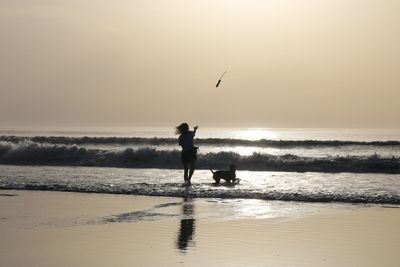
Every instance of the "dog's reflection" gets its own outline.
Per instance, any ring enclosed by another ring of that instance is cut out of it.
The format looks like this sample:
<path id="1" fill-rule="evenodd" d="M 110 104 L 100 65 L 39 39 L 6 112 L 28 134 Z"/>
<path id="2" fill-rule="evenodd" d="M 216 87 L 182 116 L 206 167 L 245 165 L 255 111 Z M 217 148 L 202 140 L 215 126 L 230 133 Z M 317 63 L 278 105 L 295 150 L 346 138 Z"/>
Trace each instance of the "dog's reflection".
<path id="1" fill-rule="evenodd" d="M 194 204 L 191 199 L 192 198 L 186 197 L 185 196 L 184 201 L 182 207 L 182 218 L 180 222 L 180 227 L 178 235 L 177 246 L 180 252 L 185 253 L 187 249 L 188 246 L 193 246 L 193 241 L 195 229 L 194 208 Z"/>

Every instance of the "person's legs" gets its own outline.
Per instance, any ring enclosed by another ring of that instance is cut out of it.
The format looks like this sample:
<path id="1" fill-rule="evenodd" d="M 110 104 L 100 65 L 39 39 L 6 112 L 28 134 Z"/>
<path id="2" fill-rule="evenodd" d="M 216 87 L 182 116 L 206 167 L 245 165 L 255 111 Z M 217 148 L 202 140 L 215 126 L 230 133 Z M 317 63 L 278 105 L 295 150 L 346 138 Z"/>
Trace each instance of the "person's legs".
<path id="1" fill-rule="evenodd" d="M 195 169 L 195 160 L 196 159 L 192 160 L 189 162 L 190 168 L 189 176 L 188 179 L 189 184 L 190 182 L 190 181 Z"/>
<path id="2" fill-rule="evenodd" d="M 188 178 L 189 162 L 183 162 L 184 168 L 184 182 L 186 183 L 188 179 Z"/>

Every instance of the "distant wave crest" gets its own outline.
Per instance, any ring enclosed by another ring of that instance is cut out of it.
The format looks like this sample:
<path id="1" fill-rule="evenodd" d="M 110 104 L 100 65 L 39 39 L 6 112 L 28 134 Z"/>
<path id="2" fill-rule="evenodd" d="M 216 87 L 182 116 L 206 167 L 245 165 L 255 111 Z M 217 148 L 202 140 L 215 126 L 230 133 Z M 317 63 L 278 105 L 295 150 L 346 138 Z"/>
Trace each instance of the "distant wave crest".
<path id="1" fill-rule="evenodd" d="M 113 151 L 98 149 L 90 149 L 79 147 L 75 145 L 65 145 L 41 143 L 26 140 L 17 142 L 0 142 L 0 164 L 17 164 L 75 166 L 123 167 L 130 168 L 161 168 L 172 169 L 181 168 L 180 157 L 180 150 L 167 151 L 148 148 L 137 149 L 127 148 L 121 151 Z M 230 164 L 236 164 L 238 169 L 249 170 L 287 171 L 304 172 L 346 172 L 369 173 L 400 173 L 400 157 L 382 157 L 377 154 L 369 156 L 323 157 L 324 158 L 302 157 L 291 154 L 281 155 L 274 155 L 255 153 L 249 156 L 242 156 L 233 152 L 200 154 L 196 166 L 201 169 L 216 168 L 225 168 Z"/>
<path id="2" fill-rule="evenodd" d="M 360 146 L 376 146 L 380 147 L 387 146 L 400 146 L 400 141 L 373 141 L 369 142 L 357 141 L 323 140 L 265 140 L 267 139 L 255 140 L 234 139 L 226 138 L 208 138 L 200 139 L 196 139 L 196 144 L 200 145 L 241 146 L 274 147 L 278 148 L 291 147 L 334 147 L 355 145 Z M 122 137 L 77 137 L 55 136 L 36 136 L 32 137 L 14 136 L 0 136 L 0 141 L 15 143 L 29 141 L 37 143 L 42 143 L 66 145 L 99 144 L 110 144 L 133 145 L 175 145 L 177 142 L 176 138 L 160 138 Z"/>

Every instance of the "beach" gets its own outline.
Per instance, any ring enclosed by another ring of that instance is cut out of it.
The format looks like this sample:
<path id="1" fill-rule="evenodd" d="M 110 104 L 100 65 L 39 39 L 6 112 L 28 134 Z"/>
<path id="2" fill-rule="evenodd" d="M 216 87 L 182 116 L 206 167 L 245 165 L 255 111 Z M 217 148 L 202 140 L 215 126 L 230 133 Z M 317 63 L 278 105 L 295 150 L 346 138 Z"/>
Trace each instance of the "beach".
<path id="1" fill-rule="evenodd" d="M 0 81 L 0 267 L 107 266 L 308 266 L 400 266 L 400 77 L 398 73 L 400 60 L 400 1 L 212 1 L 109 1 L 50 1 L 0 1 Z"/>
<path id="2" fill-rule="evenodd" d="M 201 266 L 384 266 L 396 266 L 400 260 L 398 252 L 400 248 L 400 211 L 397 205 L 352 205 L 348 209 L 336 205 L 332 208 L 323 208 L 331 204 L 325 204 L 313 212 L 303 212 L 311 203 L 297 204 L 299 212 L 293 211 L 282 216 L 277 215 L 269 216 L 269 211 L 249 213 L 245 216 L 223 216 L 229 208 L 229 200 L 142 196 L 10 190 L 0 190 L 0 232 L 2 239 L 0 247 L 0 266 Z M 263 204 L 257 203 L 258 211 Z M 264 205 L 269 206 L 267 200 Z"/>
<path id="3" fill-rule="evenodd" d="M 0 233 L 2 240 L 0 247 L 0 266 L 397 266 L 400 259 L 398 252 L 400 248 L 400 130 L 300 129 L 200 129 L 194 141 L 200 148 L 191 187 L 182 186 L 182 165 L 176 137 L 169 127 L 148 129 L 141 128 L 63 131 L 0 131 Z M 237 166 L 236 176 L 241 181 L 237 184 L 215 184 L 210 169 L 223 170 L 232 163 Z"/>

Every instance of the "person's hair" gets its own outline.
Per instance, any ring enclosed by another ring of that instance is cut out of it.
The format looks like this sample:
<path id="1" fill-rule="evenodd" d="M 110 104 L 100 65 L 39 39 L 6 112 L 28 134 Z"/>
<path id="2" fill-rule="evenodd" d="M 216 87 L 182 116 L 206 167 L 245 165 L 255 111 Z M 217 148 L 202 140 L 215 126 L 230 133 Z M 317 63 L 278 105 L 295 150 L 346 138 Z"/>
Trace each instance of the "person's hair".
<path id="1" fill-rule="evenodd" d="M 184 134 L 188 133 L 189 129 L 189 125 L 187 123 L 184 123 L 180 124 L 180 125 L 176 127 L 175 132 L 175 133 L 181 135 L 179 134 Z"/>

